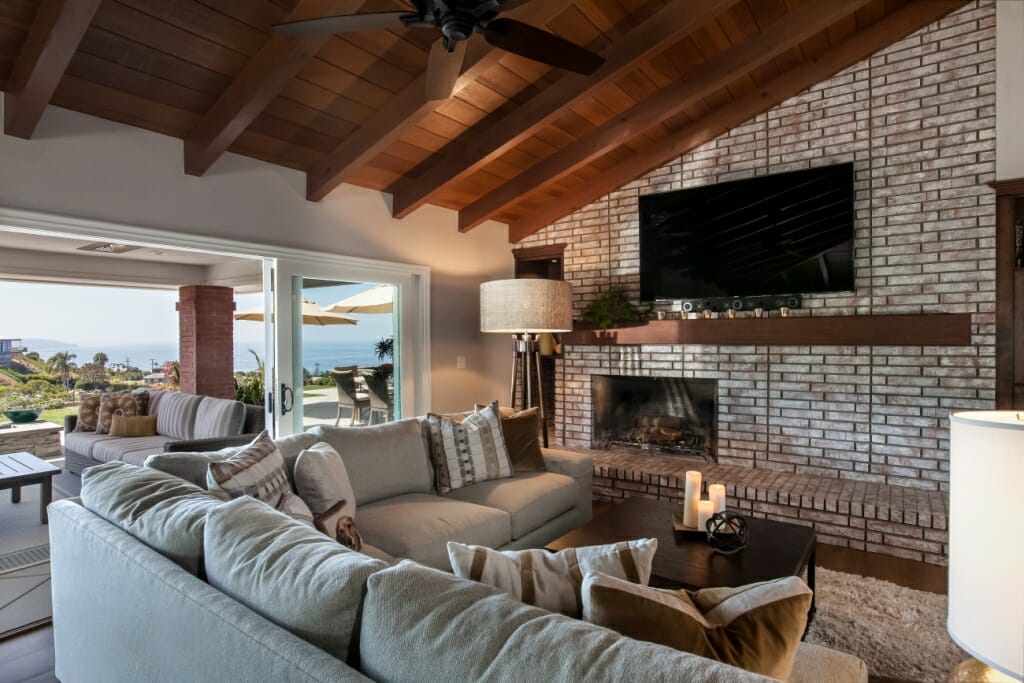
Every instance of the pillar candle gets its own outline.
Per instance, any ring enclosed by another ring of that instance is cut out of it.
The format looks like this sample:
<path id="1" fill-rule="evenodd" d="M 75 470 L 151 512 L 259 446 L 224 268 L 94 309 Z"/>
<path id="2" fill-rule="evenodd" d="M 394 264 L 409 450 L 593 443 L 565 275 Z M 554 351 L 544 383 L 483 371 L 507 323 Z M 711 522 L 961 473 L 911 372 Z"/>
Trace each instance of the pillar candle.
<path id="1" fill-rule="evenodd" d="M 725 511 L 726 507 L 726 495 L 725 486 L 721 484 L 713 484 L 708 487 L 709 497 L 714 506 L 714 512 L 717 513 Z"/>
<path id="2" fill-rule="evenodd" d="M 686 527 L 697 527 L 697 520 L 698 504 L 701 494 L 701 471 L 686 471 L 684 495 L 684 509 L 683 522 Z"/>
<path id="3" fill-rule="evenodd" d="M 706 530 L 706 524 L 708 520 L 714 513 L 714 503 L 710 500 L 700 500 L 698 503 L 697 528 L 702 531 Z"/>

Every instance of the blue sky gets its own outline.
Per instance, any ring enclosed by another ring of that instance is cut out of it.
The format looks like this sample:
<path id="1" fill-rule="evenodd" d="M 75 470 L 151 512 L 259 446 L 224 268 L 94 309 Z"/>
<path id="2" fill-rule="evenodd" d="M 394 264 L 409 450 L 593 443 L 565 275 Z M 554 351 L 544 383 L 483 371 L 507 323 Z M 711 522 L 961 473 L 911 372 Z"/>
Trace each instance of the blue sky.
<path id="1" fill-rule="evenodd" d="M 107 344 L 118 345 L 164 343 L 178 339 L 177 292 L 120 288 L 9 282 L 0 282 L 0 338 L 24 338 L 47 339 L 88 346 Z M 310 342 L 349 341 L 374 341 L 392 335 L 392 315 L 357 315 L 358 326 L 304 326 L 303 339 Z M 374 285 L 346 285 L 305 290 L 304 297 L 326 307 L 353 294 L 368 289 Z M 263 327 L 260 322 L 235 321 L 235 342 L 263 344 Z M 262 308 L 262 293 L 236 295 L 236 311 L 248 311 Z"/>

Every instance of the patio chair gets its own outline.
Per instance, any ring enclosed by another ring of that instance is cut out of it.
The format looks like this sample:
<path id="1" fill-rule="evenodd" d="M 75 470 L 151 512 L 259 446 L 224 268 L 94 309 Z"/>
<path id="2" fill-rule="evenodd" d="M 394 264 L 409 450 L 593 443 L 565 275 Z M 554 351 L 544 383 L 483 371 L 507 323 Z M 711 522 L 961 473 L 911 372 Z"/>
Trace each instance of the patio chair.
<path id="1" fill-rule="evenodd" d="M 372 425 L 390 421 L 392 417 L 392 406 L 391 393 L 389 389 L 387 379 L 378 375 L 372 370 L 366 370 L 363 374 L 369 400 L 370 412 L 368 424 Z"/>
<path id="2" fill-rule="evenodd" d="M 364 408 L 371 408 L 371 402 L 369 396 L 365 393 L 357 391 L 356 380 L 358 369 L 355 365 L 350 367 L 336 367 L 330 371 L 336 385 L 338 394 L 338 413 L 335 423 L 336 427 L 343 417 L 343 413 L 347 408 L 351 414 L 349 425 L 362 424 L 362 412 Z"/>

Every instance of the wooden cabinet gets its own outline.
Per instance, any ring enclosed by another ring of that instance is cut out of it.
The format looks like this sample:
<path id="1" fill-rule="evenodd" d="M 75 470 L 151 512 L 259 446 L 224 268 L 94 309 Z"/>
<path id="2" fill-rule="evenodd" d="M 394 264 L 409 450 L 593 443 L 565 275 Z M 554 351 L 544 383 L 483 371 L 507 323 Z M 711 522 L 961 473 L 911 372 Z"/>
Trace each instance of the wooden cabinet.
<path id="1" fill-rule="evenodd" d="M 997 194 L 996 276 L 996 407 L 1000 409 L 1024 409 L 1024 267 L 1018 264 L 1018 250 L 1016 242 L 1016 225 L 1024 219 L 1024 179 L 991 183 Z"/>

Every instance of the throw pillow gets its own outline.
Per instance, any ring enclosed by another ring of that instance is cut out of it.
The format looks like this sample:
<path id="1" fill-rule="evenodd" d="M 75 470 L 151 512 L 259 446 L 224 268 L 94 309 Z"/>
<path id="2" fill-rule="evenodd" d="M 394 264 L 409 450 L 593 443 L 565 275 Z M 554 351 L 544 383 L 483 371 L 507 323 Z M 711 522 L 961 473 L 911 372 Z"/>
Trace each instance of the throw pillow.
<path id="1" fill-rule="evenodd" d="M 114 415 L 133 417 L 138 415 L 138 404 L 133 396 L 124 393 L 109 393 L 102 396 L 100 402 L 99 414 L 95 430 L 97 434 L 109 433 Z"/>
<path id="2" fill-rule="evenodd" d="M 343 544 L 356 550 L 362 550 L 362 541 L 355 524 L 356 500 L 344 462 L 335 449 L 325 442 L 318 442 L 300 453 L 296 460 L 293 475 L 296 491 L 311 510 L 316 528 Z"/>
<path id="3" fill-rule="evenodd" d="M 138 408 L 138 415 L 150 415 L 148 411 L 150 394 L 149 390 L 144 388 L 139 388 L 131 392 L 131 396 L 135 398 Z"/>
<path id="4" fill-rule="evenodd" d="M 554 553 L 543 550 L 501 551 L 449 542 L 447 547 L 452 569 L 457 576 L 495 586 L 525 603 L 579 618 L 584 610 L 581 595 L 583 579 L 588 573 L 598 571 L 636 583 L 646 585 L 650 579 L 652 562 L 657 548 L 657 539 L 649 538 L 611 544 L 571 548 Z"/>
<path id="5" fill-rule="evenodd" d="M 79 432 L 92 432 L 96 430 L 96 426 L 99 418 L 99 413 L 101 397 L 98 393 L 93 395 L 82 395 L 80 402 L 77 423 L 74 431 Z"/>
<path id="6" fill-rule="evenodd" d="M 268 431 L 264 430 L 259 436 L 243 449 L 224 460 L 210 462 L 208 466 L 207 479 L 208 489 L 212 492 L 222 491 L 232 498 L 248 495 L 277 507 L 284 493 L 291 493 L 283 458 L 270 436 Z"/>
<path id="7" fill-rule="evenodd" d="M 719 661 L 776 679 L 788 680 L 806 625 L 812 593 L 800 578 L 790 577 L 733 588 L 713 588 L 696 591 L 656 589 L 638 585 L 594 571 L 586 576 L 583 585 L 583 616 L 586 621 L 615 630 L 628 637 L 657 643 Z"/>
<path id="8" fill-rule="evenodd" d="M 506 445 L 514 471 L 518 472 L 535 471 L 546 471 L 539 435 L 541 428 L 540 412 L 539 408 L 533 407 L 501 418 L 501 426 Z"/>
<path id="9" fill-rule="evenodd" d="M 120 414 L 114 414 L 112 418 L 109 433 L 111 436 L 122 437 L 143 437 L 154 436 L 157 434 L 156 427 L 156 416 L 131 416 Z"/>
<path id="10" fill-rule="evenodd" d="M 428 414 L 431 436 L 431 454 L 437 475 L 437 485 L 439 493 L 444 494 L 456 489 L 486 480 L 511 477 L 513 470 L 503 436 L 495 402 L 481 411 L 466 416 L 460 420 L 436 414 Z"/>

